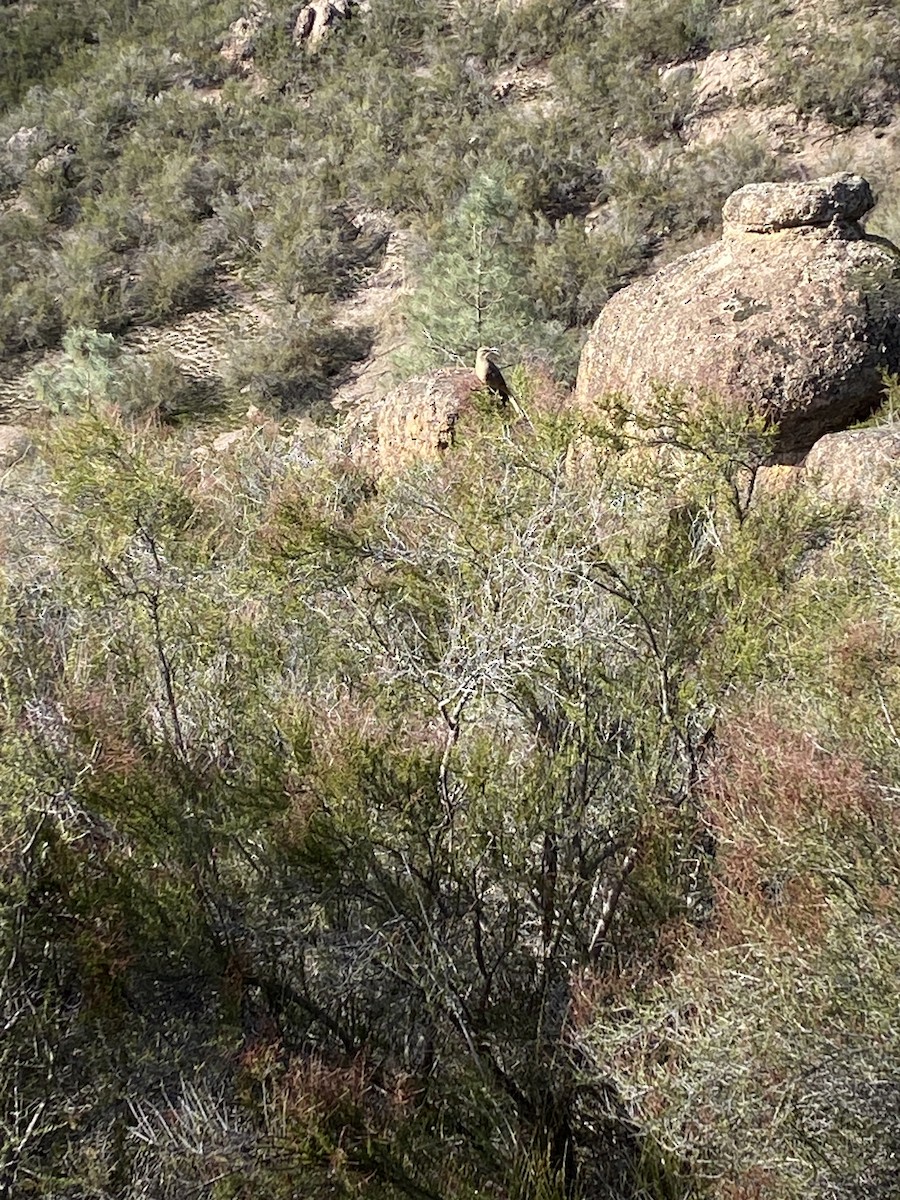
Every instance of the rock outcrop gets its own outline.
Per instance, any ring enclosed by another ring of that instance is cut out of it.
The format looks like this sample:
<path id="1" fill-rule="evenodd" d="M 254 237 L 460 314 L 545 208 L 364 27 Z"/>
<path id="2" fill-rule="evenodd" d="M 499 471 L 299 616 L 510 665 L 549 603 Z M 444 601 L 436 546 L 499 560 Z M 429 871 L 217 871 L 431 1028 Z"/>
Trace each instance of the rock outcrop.
<path id="1" fill-rule="evenodd" d="M 688 395 L 715 394 L 724 403 L 764 415 L 779 426 L 776 459 L 795 462 L 825 433 L 843 429 L 873 411 L 882 402 L 882 372 L 900 370 L 900 251 L 882 239 L 868 238 L 857 221 L 875 204 L 869 184 L 859 176 L 842 174 L 807 183 L 748 185 L 732 195 L 725 204 L 722 241 L 683 257 L 616 294 L 601 312 L 581 356 L 575 402 L 588 411 L 606 392 L 626 393 L 638 411 L 651 400 L 656 384 L 672 384 L 685 389 Z"/>
<path id="2" fill-rule="evenodd" d="M 343 431 L 345 448 L 352 461 L 375 474 L 390 473 L 418 460 L 434 458 L 452 446 L 457 422 L 471 406 L 473 395 L 483 387 L 470 369 L 453 367 L 441 369 L 409 380 L 397 386 L 375 405 L 368 408 L 361 407 L 347 417 Z"/>
<path id="3" fill-rule="evenodd" d="M 39 127 L 30 127 L 22 126 L 9 137 L 6 142 L 6 149 L 9 154 L 16 158 L 24 156 L 43 140 L 45 135 Z"/>
<path id="4" fill-rule="evenodd" d="M 875 198 L 867 181 L 859 176 L 848 174 L 838 174 L 818 181 L 750 184 L 733 193 L 726 201 L 723 210 L 724 233 L 770 233 L 803 227 L 826 229 L 836 222 L 836 229 L 852 239 L 861 235 L 856 223 L 875 206 Z"/>
<path id="5" fill-rule="evenodd" d="M 350 15 L 355 8 L 365 12 L 369 7 L 366 0 L 312 0 L 301 8 L 294 23 L 292 35 L 293 41 L 304 45 L 311 50 L 315 50 L 329 34 L 335 25 Z"/>
<path id="6" fill-rule="evenodd" d="M 255 52 L 256 38 L 270 16 L 269 9 L 265 5 L 251 4 L 247 15 L 239 17 L 230 25 L 220 50 L 221 56 L 233 66 L 247 68 L 252 61 Z"/>
<path id="7" fill-rule="evenodd" d="M 805 459 L 804 480 L 822 494 L 834 499 L 864 504 L 875 499 L 888 488 L 893 489 L 895 496 L 900 485 L 900 426 L 888 425 L 847 431 L 826 435 L 817 442 Z"/>

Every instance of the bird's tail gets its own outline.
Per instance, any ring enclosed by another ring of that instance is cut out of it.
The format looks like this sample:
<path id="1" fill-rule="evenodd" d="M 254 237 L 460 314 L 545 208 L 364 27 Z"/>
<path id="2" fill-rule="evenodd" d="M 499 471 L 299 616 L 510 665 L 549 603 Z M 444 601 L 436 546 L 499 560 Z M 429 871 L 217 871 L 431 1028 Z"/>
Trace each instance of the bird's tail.
<path id="1" fill-rule="evenodd" d="M 509 401 L 514 411 L 519 418 L 524 420 L 533 429 L 534 427 L 530 417 L 524 407 L 520 402 L 512 391 L 508 390 Z"/>

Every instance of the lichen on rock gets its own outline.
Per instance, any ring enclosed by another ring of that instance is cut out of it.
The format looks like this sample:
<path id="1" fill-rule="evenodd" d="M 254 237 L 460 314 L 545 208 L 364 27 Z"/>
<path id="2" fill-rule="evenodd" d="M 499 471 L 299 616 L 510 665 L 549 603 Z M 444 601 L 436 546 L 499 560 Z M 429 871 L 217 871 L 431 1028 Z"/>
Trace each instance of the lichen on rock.
<path id="1" fill-rule="evenodd" d="M 875 203 L 869 184 L 859 176 L 842 174 L 807 183 L 755 184 L 734 193 L 725 204 L 723 240 L 679 259 L 616 294 L 601 312 L 582 354 L 576 388 L 576 404 L 589 411 L 607 393 L 627 394 L 638 412 L 648 408 L 660 384 L 675 384 L 689 395 L 718 395 L 724 404 L 762 415 L 777 425 L 776 459 L 795 462 L 824 434 L 845 428 L 872 412 L 882 402 L 882 373 L 900 370 L 900 251 L 881 239 L 868 238 L 858 221 Z"/>
<path id="2" fill-rule="evenodd" d="M 766 233 L 801 227 L 825 228 L 837 221 L 839 230 L 858 221 L 875 206 L 875 197 L 867 180 L 857 175 L 842 173 L 814 181 L 786 183 L 754 183 L 741 188 L 727 199 L 723 208 L 723 237 L 738 233 Z"/>
<path id="3" fill-rule="evenodd" d="M 452 446 L 457 422 L 472 405 L 472 398 L 482 387 L 472 370 L 459 367 L 447 367 L 407 380 L 394 388 L 374 406 L 363 407 L 348 415 L 343 430 L 344 446 L 351 460 L 376 475 L 394 472 L 416 461 L 437 457 Z"/>
<path id="4" fill-rule="evenodd" d="M 874 501 L 889 490 L 896 497 L 900 481 L 900 428 L 890 425 L 827 434 L 816 443 L 805 460 L 803 473 L 806 481 L 825 497 L 864 504 Z"/>

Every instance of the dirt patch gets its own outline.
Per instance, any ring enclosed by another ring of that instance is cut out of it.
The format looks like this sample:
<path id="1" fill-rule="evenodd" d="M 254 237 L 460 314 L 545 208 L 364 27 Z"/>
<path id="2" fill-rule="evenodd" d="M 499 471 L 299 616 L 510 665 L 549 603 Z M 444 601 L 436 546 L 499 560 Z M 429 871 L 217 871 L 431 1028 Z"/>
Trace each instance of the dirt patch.
<path id="1" fill-rule="evenodd" d="M 379 266 L 363 283 L 352 296 L 336 305 L 334 322 L 339 328 L 369 331 L 374 335 L 372 350 L 367 358 L 349 369 L 347 378 L 334 393 L 331 403 L 337 411 L 345 412 L 383 395 L 390 387 L 393 357 L 404 341 L 399 311 L 400 301 L 410 290 L 407 278 L 407 262 L 412 236 L 408 231 L 395 229 L 388 214 L 372 210 L 355 214 L 354 222 L 364 234 L 383 233 L 387 236 L 386 250 Z"/>
<path id="2" fill-rule="evenodd" d="M 118 345 L 124 356 L 144 356 L 161 352 L 170 356 L 188 380 L 214 390 L 222 384 L 222 377 L 235 343 L 260 335 L 265 327 L 273 322 L 274 300 L 263 292 L 252 292 L 231 279 L 221 285 L 218 301 L 214 306 L 185 314 L 164 327 L 148 326 L 133 328 L 120 339 Z M 14 356 L 0 363 L 0 421 L 27 420 L 37 414 L 40 408 L 33 381 L 33 373 L 36 367 L 49 368 L 61 365 L 64 356 L 60 350 L 30 352 Z"/>

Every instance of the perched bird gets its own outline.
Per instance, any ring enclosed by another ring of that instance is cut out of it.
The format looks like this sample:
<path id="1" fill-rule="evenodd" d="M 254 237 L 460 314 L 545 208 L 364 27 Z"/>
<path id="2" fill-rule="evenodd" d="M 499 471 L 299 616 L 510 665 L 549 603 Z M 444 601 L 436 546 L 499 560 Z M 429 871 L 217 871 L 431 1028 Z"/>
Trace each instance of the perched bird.
<path id="1" fill-rule="evenodd" d="M 500 368 L 495 361 L 495 356 L 501 352 L 495 347 L 479 347 L 476 353 L 475 373 L 480 382 L 488 389 L 498 396 L 503 406 L 510 405 L 518 416 L 528 420 L 527 416 L 511 390 Z"/>
<path id="2" fill-rule="evenodd" d="M 493 356 L 499 355 L 499 349 L 495 347 L 479 347 L 476 354 L 475 373 L 479 380 L 491 391 L 498 395 L 504 404 L 508 403 L 513 396 L 502 373 Z"/>

